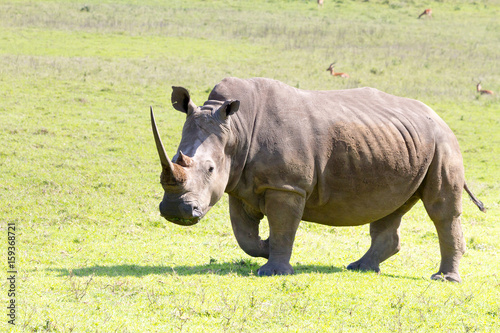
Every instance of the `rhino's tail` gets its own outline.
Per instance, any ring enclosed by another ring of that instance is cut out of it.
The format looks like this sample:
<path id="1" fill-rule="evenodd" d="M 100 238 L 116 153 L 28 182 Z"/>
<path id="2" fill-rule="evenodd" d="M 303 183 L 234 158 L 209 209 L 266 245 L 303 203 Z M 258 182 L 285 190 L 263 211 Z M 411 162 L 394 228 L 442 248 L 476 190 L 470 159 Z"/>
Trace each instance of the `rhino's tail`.
<path id="1" fill-rule="evenodd" d="M 474 203 L 482 212 L 486 212 L 486 210 L 483 203 L 475 197 L 475 196 L 469 189 L 466 183 L 464 183 L 464 188 L 468 194 L 470 198 Z"/>

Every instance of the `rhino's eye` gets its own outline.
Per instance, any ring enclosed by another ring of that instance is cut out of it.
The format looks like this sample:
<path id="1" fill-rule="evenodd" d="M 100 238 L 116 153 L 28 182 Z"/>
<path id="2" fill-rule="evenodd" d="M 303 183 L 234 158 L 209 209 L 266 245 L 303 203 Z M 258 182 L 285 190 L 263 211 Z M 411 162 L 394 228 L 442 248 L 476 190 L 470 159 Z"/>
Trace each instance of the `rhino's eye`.
<path id="1" fill-rule="evenodd" d="M 215 169 L 215 165 L 216 166 L 214 162 L 210 160 L 206 160 L 208 161 L 205 161 L 203 166 L 205 171 L 205 175 L 208 177 L 210 177 L 213 173 Z"/>

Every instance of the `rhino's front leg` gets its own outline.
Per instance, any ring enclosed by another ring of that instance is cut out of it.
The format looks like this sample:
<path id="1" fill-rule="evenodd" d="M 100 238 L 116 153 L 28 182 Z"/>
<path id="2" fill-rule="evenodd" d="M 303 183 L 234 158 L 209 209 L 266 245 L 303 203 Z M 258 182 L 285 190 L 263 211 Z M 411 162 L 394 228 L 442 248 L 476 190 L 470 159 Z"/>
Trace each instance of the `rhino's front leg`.
<path id="1" fill-rule="evenodd" d="M 263 217 L 262 213 L 254 211 L 248 207 L 239 199 L 230 195 L 229 198 L 229 203 L 230 215 L 233 231 L 239 245 L 249 256 L 269 258 L 269 240 L 262 240 L 259 235 L 259 227 L 260 221 Z"/>
<path id="2" fill-rule="evenodd" d="M 267 190 L 265 196 L 265 213 L 268 219 L 270 232 L 269 239 L 269 259 L 267 263 L 258 270 L 258 276 L 281 275 L 292 274 L 295 272 L 289 262 L 291 255 L 296 232 L 302 216 L 305 203 L 305 199 L 297 193 L 273 190 Z"/>

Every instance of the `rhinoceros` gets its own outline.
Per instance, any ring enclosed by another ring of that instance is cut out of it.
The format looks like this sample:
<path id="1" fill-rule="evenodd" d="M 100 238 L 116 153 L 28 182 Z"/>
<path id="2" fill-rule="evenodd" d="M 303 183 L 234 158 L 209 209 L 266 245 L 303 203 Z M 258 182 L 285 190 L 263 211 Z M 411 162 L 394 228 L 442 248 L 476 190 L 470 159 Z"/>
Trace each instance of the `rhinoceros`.
<path id="1" fill-rule="evenodd" d="M 347 269 L 380 272 L 379 264 L 400 250 L 399 229 L 402 217 L 420 199 L 437 230 L 441 255 L 440 269 L 430 278 L 460 282 L 459 261 L 466 249 L 460 221 L 463 188 L 467 191 L 473 202 L 484 212 L 484 206 L 465 185 L 463 162 L 456 137 L 445 123 L 431 108 L 416 100 L 394 96 L 372 88 L 362 88 L 332 91 L 312 91 L 297 89 L 278 81 L 264 78 L 239 79 L 225 78 L 213 88 L 203 106 L 197 107 L 186 88 L 174 86 L 171 97 L 173 108 L 187 114 L 177 154 L 170 161 L 159 136 L 152 109 L 151 119 L 154 136 L 162 167 L 160 180 L 165 193 L 158 209 L 167 221 L 186 226 L 196 224 L 224 194 L 228 194 L 230 218 L 234 234 L 240 247 L 250 256 L 267 258 L 268 262 L 257 270 L 258 275 L 292 274 L 294 270 L 289 262 L 296 233 L 300 220 L 331 226 L 355 226 L 370 223 L 371 246 L 363 257 L 348 265 Z M 265 214 L 269 224 L 269 237 L 264 241 L 259 235 L 259 223 Z"/>

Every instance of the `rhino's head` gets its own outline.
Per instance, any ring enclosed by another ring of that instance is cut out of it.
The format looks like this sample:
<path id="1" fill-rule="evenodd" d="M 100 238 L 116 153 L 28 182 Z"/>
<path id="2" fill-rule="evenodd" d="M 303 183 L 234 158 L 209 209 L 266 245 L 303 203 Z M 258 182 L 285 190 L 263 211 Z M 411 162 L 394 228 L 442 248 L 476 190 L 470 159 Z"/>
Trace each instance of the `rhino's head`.
<path id="1" fill-rule="evenodd" d="M 171 161 L 167 156 L 158 132 L 152 109 L 151 114 L 152 128 L 162 167 L 161 183 L 165 192 L 159 207 L 161 215 L 166 219 L 174 223 L 182 225 L 192 225 L 198 222 L 222 196 L 229 178 L 230 154 L 228 142 L 233 140 L 229 126 L 229 116 L 238 110 L 240 101 L 207 101 L 204 106 L 198 107 L 193 103 L 187 90 L 181 87 L 173 87 L 172 98 L 173 107 L 187 115 L 178 152 Z"/>

